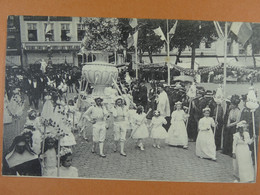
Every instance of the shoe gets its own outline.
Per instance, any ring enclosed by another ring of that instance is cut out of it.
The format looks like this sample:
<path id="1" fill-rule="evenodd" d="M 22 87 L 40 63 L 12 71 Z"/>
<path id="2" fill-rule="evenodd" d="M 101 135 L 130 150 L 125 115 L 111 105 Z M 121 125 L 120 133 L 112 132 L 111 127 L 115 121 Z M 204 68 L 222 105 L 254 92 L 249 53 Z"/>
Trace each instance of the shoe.
<path id="1" fill-rule="evenodd" d="M 153 147 L 156 148 L 156 145 L 154 144 L 153 143 Z"/>
<path id="2" fill-rule="evenodd" d="M 105 158 L 106 158 L 106 155 L 102 154 L 100 154 L 100 157 Z"/>
<path id="3" fill-rule="evenodd" d="M 157 145 L 157 148 L 160 149 L 160 145 Z"/>
<path id="4" fill-rule="evenodd" d="M 143 152 L 144 148 L 142 144 L 140 147 L 140 151 L 141 149 Z"/>
<path id="5" fill-rule="evenodd" d="M 211 158 L 213 159 L 211 160 L 216 162 L 218 160 L 215 158 Z"/>
<path id="6" fill-rule="evenodd" d="M 188 149 L 188 146 L 183 146 L 183 149 Z"/>
<path id="7" fill-rule="evenodd" d="M 125 157 L 128 156 L 124 153 L 120 153 L 120 155 Z"/>
<path id="8" fill-rule="evenodd" d="M 95 153 L 95 151 L 93 147 L 91 150 L 92 153 Z"/>

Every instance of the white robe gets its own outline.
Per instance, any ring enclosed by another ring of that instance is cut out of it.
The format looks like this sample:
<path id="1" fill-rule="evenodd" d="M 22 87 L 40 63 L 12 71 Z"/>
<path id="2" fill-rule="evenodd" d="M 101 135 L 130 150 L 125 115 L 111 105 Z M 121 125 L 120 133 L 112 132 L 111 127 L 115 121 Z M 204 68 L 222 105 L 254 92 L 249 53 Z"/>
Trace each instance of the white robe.
<path id="1" fill-rule="evenodd" d="M 160 93 L 157 100 L 157 110 L 160 111 L 161 116 L 165 117 L 169 117 L 170 115 L 170 106 L 168 96 L 166 92 L 164 91 Z"/>

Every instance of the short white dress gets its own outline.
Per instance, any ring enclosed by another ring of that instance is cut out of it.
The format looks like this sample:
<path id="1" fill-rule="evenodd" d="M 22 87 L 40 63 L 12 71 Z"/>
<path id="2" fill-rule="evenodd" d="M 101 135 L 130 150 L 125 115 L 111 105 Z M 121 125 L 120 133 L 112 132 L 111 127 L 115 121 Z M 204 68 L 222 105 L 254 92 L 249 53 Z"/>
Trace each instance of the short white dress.
<path id="1" fill-rule="evenodd" d="M 157 117 L 153 117 L 151 123 L 152 127 L 150 137 L 156 139 L 164 139 L 168 137 L 168 135 L 165 128 L 161 125 L 166 124 L 167 124 L 167 122 L 165 118 L 161 116 Z"/>
<path id="2" fill-rule="evenodd" d="M 133 125 L 132 123 L 133 127 L 132 138 L 137 139 L 141 139 L 149 137 L 149 133 L 146 123 L 146 115 L 145 113 L 139 114 L 136 113 L 133 117 Z"/>

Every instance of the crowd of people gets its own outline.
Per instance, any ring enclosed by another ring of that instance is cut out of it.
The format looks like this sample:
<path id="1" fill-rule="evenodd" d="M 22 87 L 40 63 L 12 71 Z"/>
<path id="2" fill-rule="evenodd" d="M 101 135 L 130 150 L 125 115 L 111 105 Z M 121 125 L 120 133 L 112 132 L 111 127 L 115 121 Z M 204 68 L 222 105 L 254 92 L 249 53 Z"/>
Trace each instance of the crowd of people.
<path id="1" fill-rule="evenodd" d="M 235 95 L 225 100 L 219 105 L 215 99 L 216 91 L 207 90 L 194 84 L 184 85 L 184 83 L 178 82 L 170 86 L 151 79 L 148 86 L 145 80 L 138 80 L 128 79 L 129 75 L 120 75 L 118 82 L 105 89 L 104 96 L 91 96 L 95 87 L 71 72 L 62 70 L 48 72 L 44 71 L 12 72 L 7 72 L 6 79 L 4 124 L 17 122 L 27 110 L 28 115 L 24 124 L 19 124 L 14 128 L 21 128 L 21 133 L 14 138 L 12 144 L 3 159 L 3 173 L 13 175 L 25 175 L 55 177 L 79 177 L 78 170 L 72 166 L 73 148 L 77 144 L 74 133 L 79 132 L 86 141 L 92 141 L 91 153 L 97 153 L 102 158 L 106 158 L 104 147 L 107 129 L 112 128 L 114 136 L 114 152 L 118 151 L 121 156 L 127 158 L 125 143 L 131 138 L 136 140 L 137 148 L 143 151 L 146 147 L 143 140 L 149 138 L 153 139 L 153 147 L 160 149 L 163 142 L 170 146 L 182 148 L 187 151 L 190 142 L 196 142 L 196 149 L 195 154 L 200 158 L 217 161 L 216 151 L 221 149 L 223 154 L 230 155 L 234 160 L 234 174 L 240 182 L 254 182 L 254 148 L 252 143 L 258 139 L 259 120 L 255 120 L 256 135 L 253 134 L 253 123 L 250 109 L 246 106 L 247 95 L 240 96 Z M 256 119 L 259 118 L 260 113 L 259 108 L 255 111 Z M 241 100 L 245 103 L 241 110 L 238 106 Z M 25 105 L 27 100 L 30 108 L 28 111 Z M 130 138 L 126 137 L 128 131 L 132 132 Z M 194 96 L 190 95 L 190 89 L 194 90 Z M 39 101 L 43 104 L 42 108 L 39 107 Z M 86 136 L 91 132 L 92 138 Z M 74 94 L 72 99 L 68 94 Z"/>

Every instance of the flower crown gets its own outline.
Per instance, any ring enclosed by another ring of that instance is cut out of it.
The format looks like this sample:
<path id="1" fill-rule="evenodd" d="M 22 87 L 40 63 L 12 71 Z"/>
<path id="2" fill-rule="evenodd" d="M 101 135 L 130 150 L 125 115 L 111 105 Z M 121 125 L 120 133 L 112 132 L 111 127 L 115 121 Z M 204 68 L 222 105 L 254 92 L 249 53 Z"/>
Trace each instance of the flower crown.
<path id="1" fill-rule="evenodd" d="M 240 121 L 238 124 L 237 122 L 236 128 L 244 127 L 247 126 L 247 122 L 244 120 Z"/>
<path id="2" fill-rule="evenodd" d="M 32 132 L 33 131 L 27 128 L 23 128 L 25 129 L 21 132 L 21 135 Z"/>
<path id="3" fill-rule="evenodd" d="M 61 156 L 65 156 L 67 154 L 72 154 L 72 150 L 70 148 L 62 147 L 60 153 Z"/>

